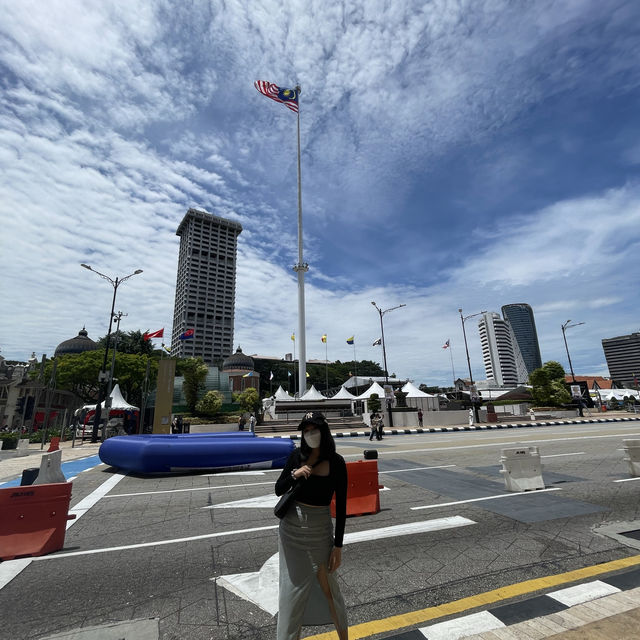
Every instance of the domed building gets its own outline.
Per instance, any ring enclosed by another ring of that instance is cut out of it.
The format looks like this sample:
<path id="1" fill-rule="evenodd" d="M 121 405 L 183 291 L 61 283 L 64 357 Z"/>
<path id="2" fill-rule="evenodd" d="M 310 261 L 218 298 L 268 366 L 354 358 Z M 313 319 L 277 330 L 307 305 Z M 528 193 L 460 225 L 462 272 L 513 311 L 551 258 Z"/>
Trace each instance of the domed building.
<path id="1" fill-rule="evenodd" d="M 55 356 L 71 354 L 77 354 L 89 351 L 97 350 L 99 346 L 96 342 L 89 338 L 86 329 L 83 327 L 76 336 L 60 343 L 55 350 Z"/>
<path id="2" fill-rule="evenodd" d="M 222 372 L 228 374 L 232 393 L 239 393 L 248 388 L 254 388 L 259 391 L 260 374 L 254 370 L 254 363 L 253 358 L 243 353 L 241 347 L 238 346 L 235 353 L 228 357 L 223 361 Z"/>

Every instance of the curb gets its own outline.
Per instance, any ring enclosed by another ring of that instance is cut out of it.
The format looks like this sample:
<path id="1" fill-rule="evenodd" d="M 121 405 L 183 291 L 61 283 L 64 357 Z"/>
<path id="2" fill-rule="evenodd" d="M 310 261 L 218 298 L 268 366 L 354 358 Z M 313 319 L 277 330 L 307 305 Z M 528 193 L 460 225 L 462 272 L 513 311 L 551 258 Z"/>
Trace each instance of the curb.
<path id="1" fill-rule="evenodd" d="M 519 428 L 536 427 L 555 426 L 579 424 L 590 424 L 635 421 L 639 418 L 618 417 L 620 418 L 610 418 L 588 419 L 564 421 L 533 421 L 521 423 L 472 425 L 464 426 L 394 429 L 384 429 L 385 436 L 392 435 L 399 435 L 452 432 L 493 430 Z M 366 431 L 332 432 L 333 438 L 369 436 L 371 431 L 367 430 Z M 291 434 L 287 435 L 261 435 L 261 437 L 270 438 L 287 438 L 293 440 L 300 440 L 300 434 Z"/>

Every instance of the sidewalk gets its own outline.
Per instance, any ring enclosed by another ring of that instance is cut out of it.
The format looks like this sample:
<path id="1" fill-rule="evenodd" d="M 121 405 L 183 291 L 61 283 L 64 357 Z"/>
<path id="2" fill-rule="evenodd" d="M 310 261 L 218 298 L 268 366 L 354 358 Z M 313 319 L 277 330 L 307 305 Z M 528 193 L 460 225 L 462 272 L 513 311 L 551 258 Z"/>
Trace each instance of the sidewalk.
<path id="1" fill-rule="evenodd" d="M 12 450 L 0 450 L 0 484 L 21 477 L 23 470 L 29 468 L 40 467 L 42 455 L 47 452 L 49 445 L 47 444 L 42 450 L 40 443 L 34 443 L 29 446 L 29 453 L 25 456 L 14 457 L 11 453 Z M 65 462 L 95 455 L 98 453 L 100 443 L 93 444 L 86 442 L 80 445 L 76 439 L 76 446 L 72 448 L 70 441 L 59 444 L 62 452 L 62 462 Z"/>

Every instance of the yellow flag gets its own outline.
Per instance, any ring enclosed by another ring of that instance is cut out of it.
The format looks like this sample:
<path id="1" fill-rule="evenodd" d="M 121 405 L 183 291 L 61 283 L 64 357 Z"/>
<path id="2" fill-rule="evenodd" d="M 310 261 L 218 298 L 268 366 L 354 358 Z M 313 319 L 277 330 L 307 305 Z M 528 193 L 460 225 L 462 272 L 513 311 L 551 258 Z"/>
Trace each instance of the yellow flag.
<path id="1" fill-rule="evenodd" d="M 295 341 L 295 333 L 292 333 L 291 338 L 292 341 Z"/>
<path id="2" fill-rule="evenodd" d="M 326 343 L 327 341 L 327 335 L 325 334 L 323 334 L 321 339 L 322 343 Z"/>

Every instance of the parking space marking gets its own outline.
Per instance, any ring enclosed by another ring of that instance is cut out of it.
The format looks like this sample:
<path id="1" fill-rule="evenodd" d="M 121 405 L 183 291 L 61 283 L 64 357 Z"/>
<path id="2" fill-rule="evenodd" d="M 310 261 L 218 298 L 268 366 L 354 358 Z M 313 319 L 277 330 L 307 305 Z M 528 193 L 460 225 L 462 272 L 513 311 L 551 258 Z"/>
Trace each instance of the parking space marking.
<path id="1" fill-rule="evenodd" d="M 90 494 L 83 499 L 68 512 L 71 514 L 75 514 L 76 518 L 67 522 L 66 527 L 67 531 L 75 523 L 116 485 L 127 476 L 126 474 L 120 473 L 115 473 Z"/>
<path id="2" fill-rule="evenodd" d="M 140 492 L 121 494 L 114 494 L 104 497 L 111 498 L 132 497 L 145 495 L 168 494 L 180 492 L 201 491 L 207 490 L 212 491 L 233 488 L 239 488 L 263 485 L 269 485 L 273 484 L 273 481 L 267 481 L 265 482 L 230 485 L 223 485 L 215 487 L 214 486 L 200 487 L 195 487 L 183 489 L 165 490 L 158 491 Z"/>
<path id="3" fill-rule="evenodd" d="M 632 477 L 630 478 L 620 479 L 613 481 L 616 483 L 620 483 L 624 482 L 635 481 L 640 480 L 640 477 Z"/>
<path id="4" fill-rule="evenodd" d="M 441 465 L 437 466 L 421 467 L 402 469 L 397 470 L 381 471 L 377 473 L 382 474 L 398 473 L 410 471 L 421 471 L 425 470 L 434 469 L 447 468 L 454 467 L 457 465 L 452 464 L 448 465 Z"/>
<path id="5" fill-rule="evenodd" d="M 557 487 L 555 488 L 550 488 L 524 492 L 515 493 L 501 494 L 458 501 L 413 507 L 411 507 L 411 510 L 418 510 L 431 509 L 440 507 L 451 506 L 475 502 L 520 496 L 530 496 L 552 491 L 560 491 L 562 488 Z"/>
<path id="6" fill-rule="evenodd" d="M 273 616 L 278 612 L 278 592 L 279 574 L 278 553 L 275 553 L 265 561 L 258 571 L 219 576 L 212 578 L 216 583 L 242 598 L 253 603 Z M 346 534 L 344 538 L 344 545 L 422 533 L 428 533 L 477 524 L 472 520 L 459 516 L 448 517 L 376 528 Z"/>
<path id="7" fill-rule="evenodd" d="M 547 458 L 562 457 L 569 456 L 586 455 L 586 453 L 584 452 L 578 452 L 574 453 L 556 454 L 555 454 L 539 456 L 542 458 Z"/>
<path id="8" fill-rule="evenodd" d="M 245 529 L 217 532 L 213 533 L 181 538 L 164 540 L 113 547 L 47 555 L 33 558 L 34 561 L 41 561 L 85 555 L 91 555 L 112 552 L 150 547 L 195 541 L 227 536 L 240 535 L 260 531 L 264 531 L 278 528 L 278 525 L 268 525 L 270 526 L 257 527 Z"/>

